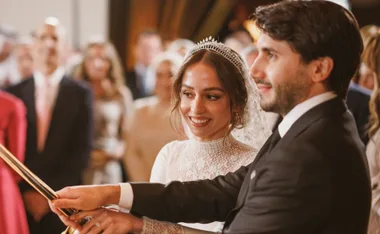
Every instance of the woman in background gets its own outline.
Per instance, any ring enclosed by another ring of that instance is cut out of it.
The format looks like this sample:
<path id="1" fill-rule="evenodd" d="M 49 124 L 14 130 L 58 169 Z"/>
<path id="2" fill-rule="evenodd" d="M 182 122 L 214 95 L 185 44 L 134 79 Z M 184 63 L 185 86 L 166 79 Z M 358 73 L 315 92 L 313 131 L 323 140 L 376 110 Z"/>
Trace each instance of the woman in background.
<path id="1" fill-rule="evenodd" d="M 125 143 L 124 139 L 128 121 L 133 112 L 133 106 L 131 92 L 123 84 L 124 79 L 121 64 L 115 49 L 111 43 L 97 38 L 89 42 L 84 52 L 84 58 L 82 63 L 74 76 L 79 79 L 82 79 L 90 84 L 93 90 L 94 98 L 94 117 L 95 123 L 94 142 L 94 146 L 86 173 L 85 171 L 84 180 L 84 184 L 97 184 L 118 183 L 123 181 L 122 176 L 123 171 L 122 168 L 121 159 L 125 152 Z"/>
<path id="2" fill-rule="evenodd" d="M 380 31 L 367 38 L 367 43 L 362 55 L 362 61 L 366 68 L 366 75 L 371 76 L 374 81 L 374 87 L 370 101 L 370 122 L 369 135 L 370 139 L 367 146 L 367 154 L 370 172 L 372 187 L 372 206 L 368 231 L 368 234 L 380 234 Z"/>
<path id="3" fill-rule="evenodd" d="M 174 132 L 170 125 L 169 115 L 170 115 L 173 78 L 177 72 L 181 64 L 182 58 L 178 55 L 172 52 L 167 52 L 159 54 L 153 61 L 152 66 L 156 81 L 155 95 L 151 97 L 142 98 L 135 101 L 135 112 L 132 118 L 130 126 L 127 136 L 127 143 L 128 145 L 124 160 L 129 181 L 136 182 L 149 181 L 151 170 L 156 157 L 162 147 L 169 142 L 178 139 L 179 135 Z"/>
<path id="4" fill-rule="evenodd" d="M 21 195 L 17 183 L 22 179 L 13 170 L 6 165 L 4 161 L 0 159 L 0 234 L 28 234 L 29 232 L 27 220 Z M 0 143 L 4 145 L 19 161 L 23 162 L 26 142 L 26 110 L 21 100 L 7 93 L 0 91 Z"/>

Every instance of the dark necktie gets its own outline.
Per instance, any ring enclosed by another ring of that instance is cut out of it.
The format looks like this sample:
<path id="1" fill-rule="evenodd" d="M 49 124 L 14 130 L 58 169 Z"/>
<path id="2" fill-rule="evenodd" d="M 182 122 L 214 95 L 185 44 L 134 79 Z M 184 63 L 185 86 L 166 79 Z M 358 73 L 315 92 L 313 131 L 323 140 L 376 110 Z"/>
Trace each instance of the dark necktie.
<path id="1" fill-rule="evenodd" d="M 281 138 L 280 134 L 279 133 L 278 129 L 276 129 L 274 133 L 272 135 L 270 141 L 270 145 L 267 152 L 269 153 L 275 146 Z"/>

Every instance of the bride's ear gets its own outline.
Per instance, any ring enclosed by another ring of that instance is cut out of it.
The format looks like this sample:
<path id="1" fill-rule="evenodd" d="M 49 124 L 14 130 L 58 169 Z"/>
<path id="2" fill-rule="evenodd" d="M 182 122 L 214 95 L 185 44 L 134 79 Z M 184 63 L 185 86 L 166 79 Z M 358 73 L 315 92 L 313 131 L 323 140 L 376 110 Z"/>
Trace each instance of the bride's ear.
<path id="1" fill-rule="evenodd" d="M 232 109 L 231 114 L 231 121 L 230 121 L 231 123 L 235 122 L 235 126 L 239 126 L 239 125 L 243 124 L 243 118 L 244 108 L 240 106 L 236 106 Z"/>

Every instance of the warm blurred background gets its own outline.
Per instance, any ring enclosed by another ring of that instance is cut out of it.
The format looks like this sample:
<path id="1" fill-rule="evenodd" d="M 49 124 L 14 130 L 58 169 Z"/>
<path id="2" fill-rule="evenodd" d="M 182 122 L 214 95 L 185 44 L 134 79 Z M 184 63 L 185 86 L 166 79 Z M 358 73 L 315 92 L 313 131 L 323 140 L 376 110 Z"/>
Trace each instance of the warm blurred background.
<path id="1" fill-rule="evenodd" d="M 277 0 L 68 0 L 64 1 L 52 0 L 0 0 L 0 24 L 5 24 L 13 27 L 19 35 L 26 35 L 34 29 L 35 25 L 48 16 L 58 17 L 69 33 L 69 39 L 75 49 L 80 49 L 92 34 L 102 34 L 109 38 L 115 45 L 124 64 L 130 69 L 134 63 L 132 53 L 133 42 L 137 34 L 147 28 L 156 29 L 162 37 L 165 44 L 177 38 L 187 38 L 194 41 L 198 41 L 210 35 L 215 36 L 221 40 L 231 33 L 244 27 L 244 23 L 257 6 L 277 2 Z M 380 0 L 334 0 L 350 8 L 357 18 L 361 26 L 369 24 L 380 25 Z"/>

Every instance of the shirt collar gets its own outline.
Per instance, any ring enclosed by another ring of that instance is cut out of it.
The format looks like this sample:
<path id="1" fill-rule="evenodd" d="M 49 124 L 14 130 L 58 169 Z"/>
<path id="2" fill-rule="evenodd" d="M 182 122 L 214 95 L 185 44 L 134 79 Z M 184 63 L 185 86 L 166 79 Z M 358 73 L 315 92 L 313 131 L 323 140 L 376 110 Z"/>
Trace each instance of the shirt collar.
<path id="1" fill-rule="evenodd" d="M 357 83 L 351 81 L 349 87 L 350 90 L 355 90 L 366 95 L 371 96 L 372 90 L 369 89 L 361 86 L 359 84 L 355 84 Z"/>
<path id="2" fill-rule="evenodd" d="M 308 111 L 314 107 L 322 103 L 332 99 L 336 97 L 337 95 L 333 92 L 325 92 L 325 93 L 315 96 L 297 105 L 287 114 L 279 125 L 278 128 L 280 136 L 283 137 L 297 120 Z"/>
<path id="3" fill-rule="evenodd" d="M 144 77 L 145 77 L 147 72 L 148 68 L 142 64 L 135 64 L 135 71 L 139 76 Z"/>
<path id="4" fill-rule="evenodd" d="M 47 81 L 50 86 L 56 86 L 59 84 L 63 77 L 65 73 L 65 71 L 63 67 L 58 67 L 51 75 L 47 77 L 40 72 L 39 71 L 35 71 L 33 74 L 34 79 L 36 86 L 41 86 Z"/>

